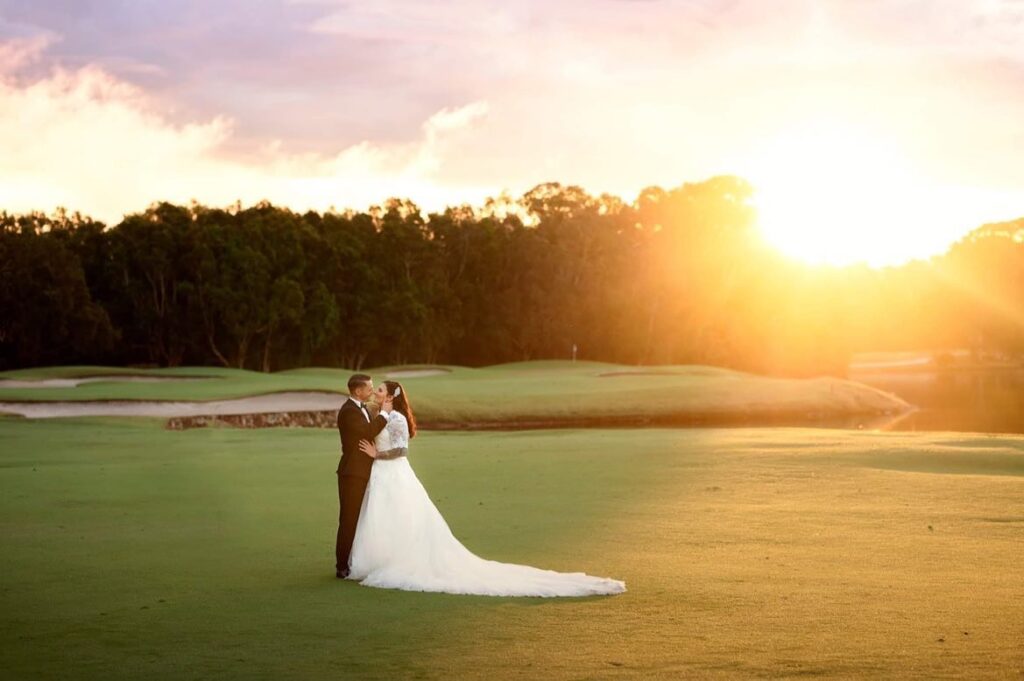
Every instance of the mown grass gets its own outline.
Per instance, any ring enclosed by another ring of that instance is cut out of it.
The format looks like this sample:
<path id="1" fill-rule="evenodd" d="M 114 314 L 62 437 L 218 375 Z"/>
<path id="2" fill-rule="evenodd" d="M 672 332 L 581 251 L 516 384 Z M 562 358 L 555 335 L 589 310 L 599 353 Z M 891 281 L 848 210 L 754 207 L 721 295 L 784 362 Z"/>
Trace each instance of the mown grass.
<path id="1" fill-rule="evenodd" d="M 423 421 L 453 423 L 621 419 L 698 416 L 702 417 L 731 416 L 741 417 L 780 413 L 826 416 L 899 410 L 906 406 L 898 398 L 868 386 L 837 378 L 794 379 L 772 378 L 707 366 L 632 367 L 602 363 L 541 361 L 510 364 L 484 368 L 446 367 L 443 375 L 401 379 Z M 0 401 L 71 400 L 214 400 L 285 391 L 317 390 L 344 393 L 349 371 L 334 369 L 306 369 L 266 374 L 240 370 L 188 367 L 144 371 L 95 367 L 55 367 L 0 373 L 0 378 L 49 378 L 128 373 L 164 376 L 209 376 L 212 380 L 150 383 L 98 382 L 67 388 L 0 388 Z M 394 368 L 371 370 L 379 381 Z"/>
<path id="2" fill-rule="evenodd" d="M 6 679 L 37 679 L 644 678 L 1017 678 L 1024 672 L 1024 511 L 1024 438 L 946 434 L 903 434 L 801 429 L 577 430 L 504 433 L 424 433 L 413 441 L 413 465 L 455 532 L 472 550 L 489 557 L 623 578 L 630 591 L 618 597 L 558 600 L 469 597 L 384 591 L 337 581 L 332 573 L 337 435 L 331 431 L 202 429 L 175 433 L 142 419 L 21 420 L 0 418 L 0 654 Z"/>

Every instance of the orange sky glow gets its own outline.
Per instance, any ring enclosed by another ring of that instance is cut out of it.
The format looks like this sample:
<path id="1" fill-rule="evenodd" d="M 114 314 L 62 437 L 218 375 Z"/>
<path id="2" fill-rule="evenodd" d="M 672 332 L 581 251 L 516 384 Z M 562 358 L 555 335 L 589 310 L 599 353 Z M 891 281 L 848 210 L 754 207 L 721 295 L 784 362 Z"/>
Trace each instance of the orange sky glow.
<path id="1" fill-rule="evenodd" d="M 1018 160 L 1024 140 L 1024 3 L 1014 0 L 827 2 L 729 2 L 627 2 L 623 0 L 517 5 L 459 0 L 440 9 L 400 0 L 363 5 L 322 0 L 269 3 L 242 21 L 243 6 L 233 0 L 214 4 L 200 22 L 194 2 L 172 2 L 159 11 L 70 7 L 64 17 L 0 3 L 0 209 L 15 212 L 66 207 L 112 222 L 157 200 L 223 205 L 265 199 L 297 209 L 362 208 L 391 196 L 409 197 L 429 211 L 557 180 L 632 200 L 645 185 L 671 187 L 721 174 L 738 174 L 754 184 L 761 229 L 774 246 L 794 257 L 815 263 L 888 265 L 937 253 L 979 224 L 1024 216 L 1024 166 Z M 93 36 L 84 29 L 109 18 L 111 36 Z"/>

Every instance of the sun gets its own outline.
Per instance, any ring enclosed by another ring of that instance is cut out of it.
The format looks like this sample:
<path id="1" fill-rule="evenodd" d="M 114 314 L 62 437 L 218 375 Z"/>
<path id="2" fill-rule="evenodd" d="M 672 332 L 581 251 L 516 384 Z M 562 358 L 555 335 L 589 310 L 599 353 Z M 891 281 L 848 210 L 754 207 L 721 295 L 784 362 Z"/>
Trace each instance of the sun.
<path id="1" fill-rule="evenodd" d="M 811 263 L 841 265 L 863 262 L 873 266 L 893 265 L 944 251 L 954 235 L 969 226 L 952 224 L 953 214 L 940 210 L 943 202 L 925 176 L 917 170 L 895 140 L 851 126 L 828 123 L 810 123 L 780 133 L 751 154 L 743 172 L 755 187 L 759 226 L 766 240 L 788 255 Z"/>

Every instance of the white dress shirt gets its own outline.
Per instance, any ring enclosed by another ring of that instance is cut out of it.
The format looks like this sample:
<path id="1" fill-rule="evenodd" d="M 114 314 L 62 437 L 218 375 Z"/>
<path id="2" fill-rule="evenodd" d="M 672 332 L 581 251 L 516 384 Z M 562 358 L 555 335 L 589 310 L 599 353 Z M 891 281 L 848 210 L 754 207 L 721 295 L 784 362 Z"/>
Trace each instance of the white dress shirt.
<path id="1" fill-rule="evenodd" d="M 372 421 L 367 408 L 366 409 L 365 403 L 349 395 L 349 399 L 361 410 L 368 422 Z M 386 412 L 382 410 L 378 413 L 386 418 L 389 418 L 390 412 Z"/>

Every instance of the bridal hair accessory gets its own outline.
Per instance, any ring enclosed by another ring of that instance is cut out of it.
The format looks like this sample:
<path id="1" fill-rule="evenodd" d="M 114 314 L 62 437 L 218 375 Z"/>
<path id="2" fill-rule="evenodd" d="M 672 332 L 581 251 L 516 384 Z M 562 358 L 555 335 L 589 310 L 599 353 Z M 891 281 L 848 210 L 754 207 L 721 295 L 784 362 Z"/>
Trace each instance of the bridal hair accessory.
<path id="1" fill-rule="evenodd" d="M 395 391 L 393 396 L 396 397 L 400 396 L 401 394 L 401 388 L 397 386 L 396 385 Z"/>

